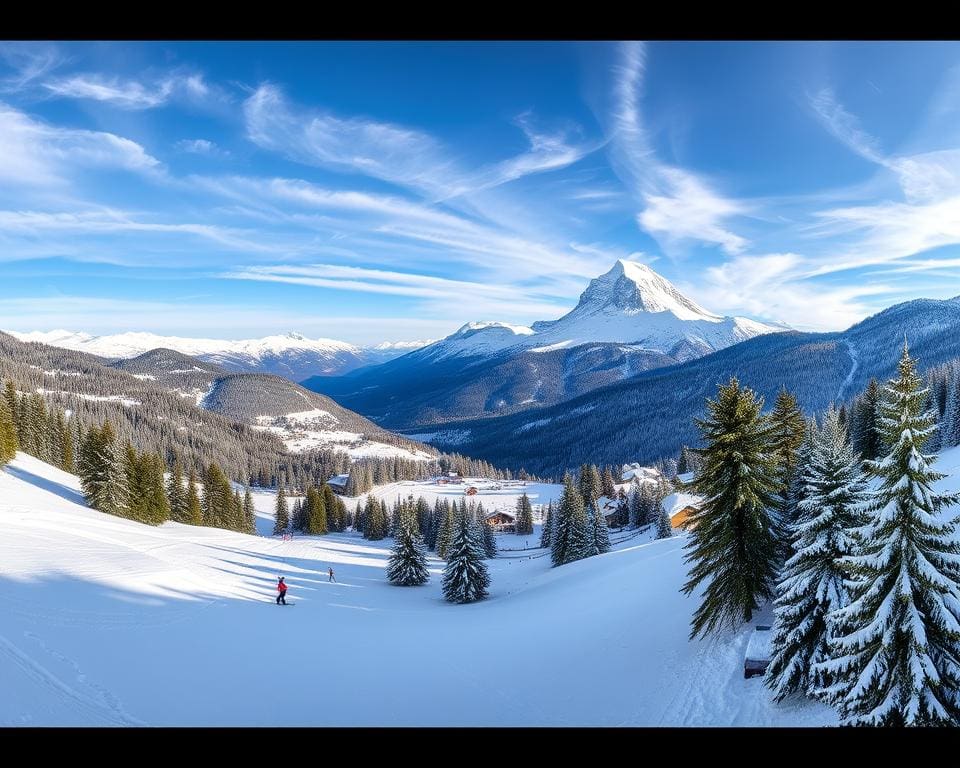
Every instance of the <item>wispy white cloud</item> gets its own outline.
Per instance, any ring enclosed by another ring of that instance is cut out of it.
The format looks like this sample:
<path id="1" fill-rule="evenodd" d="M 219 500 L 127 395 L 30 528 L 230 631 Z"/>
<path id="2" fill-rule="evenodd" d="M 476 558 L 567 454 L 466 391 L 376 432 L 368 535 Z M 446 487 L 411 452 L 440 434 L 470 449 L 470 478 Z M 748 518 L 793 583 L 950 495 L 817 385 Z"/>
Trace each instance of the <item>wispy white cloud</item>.
<path id="1" fill-rule="evenodd" d="M 895 261 L 936 248 L 960 243 L 960 150 L 955 148 L 897 156 L 884 153 L 878 140 L 861 127 L 858 119 L 839 103 L 831 89 L 824 89 L 811 98 L 811 105 L 823 125 L 846 146 L 860 156 L 892 174 L 900 189 L 904 200 L 884 200 L 866 205 L 837 207 L 813 213 L 816 223 L 809 230 L 810 236 L 833 241 L 832 253 L 811 274 L 826 274 Z M 920 262 L 914 262 L 915 271 L 920 271 Z"/>
<path id="2" fill-rule="evenodd" d="M 610 120 L 614 167 L 630 186 L 643 209 L 637 216 L 638 224 L 665 245 L 669 246 L 686 239 L 718 244 L 728 254 L 740 253 L 747 245 L 747 240 L 723 225 L 728 219 L 749 213 L 748 206 L 744 202 L 725 198 L 715 191 L 707 181 L 690 171 L 663 163 L 657 157 L 644 124 L 640 105 L 646 60 L 646 51 L 643 43 L 622 43 L 619 62 L 614 68 L 614 102 Z"/>
<path id="3" fill-rule="evenodd" d="M 253 232 L 200 223 L 168 223 L 144 221 L 125 211 L 101 208 L 102 209 L 64 212 L 0 210 L 0 242 L 9 242 L 16 237 L 42 238 L 48 248 L 28 251 L 31 258 L 39 258 L 56 254 L 60 246 L 55 235 L 82 235 L 97 236 L 133 233 L 155 233 L 163 235 L 188 235 L 202 238 L 237 251 L 256 253 L 269 253 L 277 250 L 273 245 L 258 243 Z M 115 261 L 110 252 L 97 243 L 87 243 L 87 260 Z M 0 261 L 20 260 L 25 255 L 19 248 L 0 249 Z"/>
<path id="4" fill-rule="evenodd" d="M 735 314 L 744 314 L 767 321 L 782 322 L 801 330 L 836 330 L 846 328 L 870 314 L 876 307 L 863 299 L 889 294 L 894 290 L 891 286 L 873 282 L 860 282 L 853 284 L 832 284 L 821 281 L 815 283 L 809 279 L 809 261 L 796 253 L 777 253 L 755 256 L 741 255 L 706 269 L 706 280 L 682 286 L 695 298 L 715 310 Z"/>
<path id="5" fill-rule="evenodd" d="M 82 73 L 44 82 L 42 87 L 52 95 L 59 97 L 91 100 L 109 103 L 122 109 L 137 110 L 149 109 L 165 105 L 175 94 L 180 93 L 195 100 L 209 96 L 210 89 L 201 74 L 172 74 L 148 82 L 107 76 L 96 73 Z"/>
<path id="6" fill-rule="evenodd" d="M 469 311 L 460 310 L 465 320 L 477 315 L 501 316 L 505 312 L 514 317 L 520 315 L 529 320 L 560 315 L 567 307 L 564 303 L 544 300 L 522 289 L 506 284 L 492 284 L 487 282 L 452 279 L 422 274 L 329 264 L 311 264 L 307 265 L 282 265 L 250 266 L 224 273 L 222 277 L 233 279 L 286 283 L 341 290 L 408 297 L 425 300 L 418 305 L 423 313 L 451 316 L 451 303 L 464 295 L 470 296 Z"/>
<path id="7" fill-rule="evenodd" d="M 11 72 L 0 78 L 0 92 L 12 93 L 20 91 L 34 83 L 62 64 L 64 59 L 55 46 L 48 44 L 24 43 L 8 43 L 0 44 L 0 57 L 8 66 Z"/>
<path id="8" fill-rule="evenodd" d="M 530 151 L 493 164 L 472 169 L 465 167 L 443 143 L 424 131 L 386 122 L 356 117 L 343 118 L 330 114 L 299 109 L 291 105 L 279 88 L 271 84 L 262 84 L 244 103 L 247 135 L 256 145 L 282 154 L 298 162 L 366 176 L 394 183 L 416 191 L 438 201 L 498 186 L 528 175 L 567 167 L 595 149 L 597 145 L 581 145 L 570 143 L 567 132 L 546 132 L 535 128 L 529 112 L 519 116 L 516 121 L 530 143 Z"/>
<path id="9" fill-rule="evenodd" d="M 28 186 L 39 186 L 64 183 L 71 169 L 93 167 L 122 169 L 130 171 L 157 173 L 161 167 L 159 161 L 147 153 L 143 147 L 135 142 L 112 133 L 59 127 L 35 119 L 23 112 L 0 102 L 0 177 L 1 181 Z"/>

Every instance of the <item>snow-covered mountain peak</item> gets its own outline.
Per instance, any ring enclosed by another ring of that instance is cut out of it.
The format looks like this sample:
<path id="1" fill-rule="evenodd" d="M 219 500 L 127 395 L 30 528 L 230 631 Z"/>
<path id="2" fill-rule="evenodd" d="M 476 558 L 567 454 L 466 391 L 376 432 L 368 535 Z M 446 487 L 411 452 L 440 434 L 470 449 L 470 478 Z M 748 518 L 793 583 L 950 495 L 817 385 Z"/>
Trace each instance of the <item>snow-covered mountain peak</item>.
<path id="1" fill-rule="evenodd" d="M 580 298 L 578 305 L 571 313 L 579 315 L 603 313 L 629 314 L 670 312 L 682 320 L 705 320 L 721 321 L 722 317 L 709 312 L 685 296 L 671 283 L 648 266 L 642 263 L 619 259 L 608 272 L 592 280 Z"/>

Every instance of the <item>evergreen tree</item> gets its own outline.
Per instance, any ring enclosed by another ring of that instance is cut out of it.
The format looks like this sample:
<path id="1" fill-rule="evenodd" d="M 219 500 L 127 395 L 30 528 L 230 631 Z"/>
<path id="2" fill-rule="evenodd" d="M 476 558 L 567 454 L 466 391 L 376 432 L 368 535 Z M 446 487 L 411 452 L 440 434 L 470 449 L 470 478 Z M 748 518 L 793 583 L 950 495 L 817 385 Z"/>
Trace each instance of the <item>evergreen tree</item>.
<path id="1" fill-rule="evenodd" d="M 583 464 L 580 469 L 578 484 L 581 495 L 585 504 L 589 504 L 590 500 L 601 495 L 603 491 L 602 486 L 602 480 L 598 468 L 594 465 Z"/>
<path id="2" fill-rule="evenodd" d="M 197 478 L 195 473 L 191 470 L 188 481 L 186 502 L 187 516 L 186 522 L 193 525 L 203 525 L 203 513 L 200 498 L 197 487 Z"/>
<path id="3" fill-rule="evenodd" d="M 141 507 L 142 522 L 153 525 L 161 524 L 170 518 L 170 508 L 166 492 L 164 480 L 165 465 L 162 457 L 155 453 L 144 453 L 138 457 L 140 465 L 141 489 L 143 496 Z"/>
<path id="4" fill-rule="evenodd" d="M 127 481 L 123 457 L 117 454 L 115 434 L 109 421 L 99 429 L 92 427 L 85 436 L 79 469 L 82 488 L 87 501 L 91 507 L 100 511 L 119 516 L 124 516 L 127 510 Z"/>
<path id="5" fill-rule="evenodd" d="M 656 516 L 656 525 L 657 539 L 669 538 L 673 536 L 673 529 L 671 519 L 661 499 L 655 502 Z"/>
<path id="6" fill-rule="evenodd" d="M 689 595 L 702 585 L 706 585 L 703 601 L 694 614 L 691 637 L 720 630 L 723 625 L 735 626 L 739 621 L 749 622 L 760 603 L 772 595 L 776 577 L 779 545 L 772 515 L 777 512 L 777 494 L 780 488 L 777 463 L 771 451 L 771 428 L 768 420 L 760 414 L 764 402 L 748 389 L 742 389 L 734 376 L 726 386 L 720 385 L 716 400 L 707 400 L 708 418 L 696 420 L 705 448 L 697 450 L 703 464 L 693 480 L 693 489 L 706 501 L 689 519 L 692 530 L 685 560 L 693 565 L 682 591 Z"/>
<path id="7" fill-rule="evenodd" d="M 854 573 L 849 605 L 831 613 L 831 658 L 814 669 L 837 681 L 820 692 L 836 703 L 847 722 L 880 725 L 960 725 L 960 546 L 955 537 L 956 518 L 944 509 L 960 502 L 960 495 L 934 493 L 931 485 L 946 476 L 931 469 L 937 456 L 923 454 L 923 448 L 935 428 L 933 414 L 921 411 L 926 393 L 905 342 L 896 380 L 890 380 L 882 395 L 879 424 L 886 451 L 884 458 L 867 463 L 869 472 L 880 481 L 865 509 L 870 519 L 855 532 L 859 545 L 857 553 L 843 559 L 843 565 Z"/>
<path id="8" fill-rule="evenodd" d="M 598 499 L 594 499 L 591 505 L 590 521 L 591 531 L 591 554 L 602 554 L 610 551 L 611 546 L 607 522 L 604 513 L 600 506 Z"/>
<path id="9" fill-rule="evenodd" d="M 558 566 L 584 558 L 592 554 L 593 543 L 589 528 L 587 515 L 579 489 L 574 485 L 571 477 L 567 474 L 564 478 L 564 487 L 556 514 L 556 521 L 551 537 L 551 559 L 554 566 Z"/>
<path id="10" fill-rule="evenodd" d="M 416 511 L 407 511 L 402 517 L 387 568 L 387 575 L 390 582 L 396 585 L 405 586 L 412 586 L 424 584 L 429 580 L 429 573 L 427 567 L 425 546 L 416 524 Z"/>
<path id="11" fill-rule="evenodd" d="M 629 503 L 626 495 L 622 488 L 617 493 L 616 497 L 617 501 L 615 518 L 617 528 L 622 529 L 629 524 Z"/>
<path id="12" fill-rule="evenodd" d="M 180 460 L 175 458 L 168 484 L 167 494 L 170 508 L 170 520 L 181 523 L 190 523 L 189 516 L 187 490 L 184 486 L 183 470 Z"/>
<path id="13" fill-rule="evenodd" d="M 606 467 L 602 476 L 602 492 L 605 497 L 612 500 L 617 497 L 617 490 L 613 473 L 610 467 Z"/>
<path id="14" fill-rule="evenodd" d="M 245 489 L 243 503 L 243 511 L 245 532 L 252 534 L 256 534 L 256 518 L 254 502 L 249 485 Z"/>
<path id="15" fill-rule="evenodd" d="M 233 496 L 229 481 L 219 466 L 215 463 L 211 463 L 208 467 L 204 477 L 203 490 L 203 525 L 213 527 L 231 529 Z"/>
<path id="16" fill-rule="evenodd" d="M 806 431 L 806 422 L 798 406 L 794 395 L 783 388 L 779 392 L 769 419 L 771 430 L 771 452 L 776 463 L 777 473 L 780 483 L 781 510 L 786 507 L 786 501 L 791 485 L 796 474 L 797 454 L 803 442 Z M 788 536 L 784 526 L 779 532 L 783 540 Z"/>
<path id="17" fill-rule="evenodd" d="M 515 531 L 517 535 L 528 535 L 533 533 L 533 512 L 531 502 L 525 492 L 517 501 Z"/>
<path id="18" fill-rule="evenodd" d="M 955 373 L 947 382 L 945 409 L 942 427 L 943 433 L 940 440 L 942 449 L 949 448 L 960 444 L 960 376 Z"/>
<path id="19" fill-rule="evenodd" d="M 543 548 L 551 547 L 552 541 L 553 517 L 554 519 L 552 504 L 552 502 L 549 502 L 547 508 L 542 524 L 540 547 Z"/>
<path id="20" fill-rule="evenodd" d="M 338 498 L 329 484 L 324 483 L 321 490 L 325 509 L 327 514 L 327 526 L 329 531 L 340 532 L 345 530 L 345 511 L 338 503 Z"/>
<path id="21" fill-rule="evenodd" d="M 289 509 L 284 487 L 280 485 L 277 492 L 275 510 L 275 524 L 273 530 L 273 535 L 283 534 L 287 531 L 290 522 L 289 517 Z"/>
<path id="22" fill-rule="evenodd" d="M 773 655 L 765 677 L 777 701 L 795 692 L 809 694 L 833 682 L 821 675 L 817 678 L 811 670 L 828 658 L 828 642 L 827 615 L 845 606 L 847 598 L 841 559 L 853 552 L 853 541 L 848 531 L 862 522 L 859 510 L 866 496 L 866 479 L 860 468 L 861 460 L 853 451 L 837 411 L 831 408 L 824 417 L 822 428 L 815 433 L 814 444 L 805 463 L 801 467 L 802 480 L 807 490 L 799 503 L 798 516 L 791 528 L 794 554 L 787 561 L 777 587 L 773 649 Z"/>
<path id="23" fill-rule="evenodd" d="M 866 460 L 873 460 L 879 457 L 883 449 L 881 434 L 878 429 L 879 409 L 881 397 L 881 389 L 876 379 L 871 379 L 865 391 L 859 400 L 856 407 L 856 428 L 852 436 L 854 450 Z"/>
<path id="24" fill-rule="evenodd" d="M 13 415 L 5 398 L 0 398 L 0 467 L 13 459 L 18 449 L 18 443 L 15 423 Z"/>
<path id="25" fill-rule="evenodd" d="M 482 504 L 478 504 L 474 512 L 482 544 L 486 558 L 491 559 L 496 557 L 497 553 L 497 548 L 495 536 L 492 526 L 487 523 L 485 513 L 483 509 Z"/>
<path id="26" fill-rule="evenodd" d="M 302 498 L 296 498 L 291 511 L 291 526 L 293 530 L 302 532 L 306 531 L 305 506 Z"/>
<path id="27" fill-rule="evenodd" d="M 442 584 L 444 597 L 450 602 L 465 603 L 481 600 L 487 597 L 490 580 L 487 568 L 483 560 L 485 555 L 476 526 L 475 517 L 463 509 L 457 511 L 453 524 L 453 530 L 448 549 Z"/>
<path id="28" fill-rule="evenodd" d="M 322 496 L 316 487 L 312 486 L 307 491 L 305 506 L 305 511 L 306 533 L 313 535 L 324 535 L 328 532 L 326 507 Z"/>
<path id="29" fill-rule="evenodd" d="M 642 491 L 642 486 L 637 482 L 632 482 L 629 494 L 629 522 L 632 527 L 640 527 L 645 524 L 646 514 L 645 500 Z"/>
<path id="30" fill-rule="evenodd" d="M 420 496 L 417 500 L 415 508 L 415 515 L 414 520 L 416 524 L 416 531 L 425 538 L 429 528 L 430 524 L 431 511 L 428 503 L 424 497 Z"/>
<path id="31" fill-rule="evenodd" d="M 454 527 L 457 513 L 456 504 L 445 500 L 445 506 L 443 522 L 438 533 L 436 548 L 436 552 L 439 558 L 447 559 L 448 550 L 454 534 Z"/>

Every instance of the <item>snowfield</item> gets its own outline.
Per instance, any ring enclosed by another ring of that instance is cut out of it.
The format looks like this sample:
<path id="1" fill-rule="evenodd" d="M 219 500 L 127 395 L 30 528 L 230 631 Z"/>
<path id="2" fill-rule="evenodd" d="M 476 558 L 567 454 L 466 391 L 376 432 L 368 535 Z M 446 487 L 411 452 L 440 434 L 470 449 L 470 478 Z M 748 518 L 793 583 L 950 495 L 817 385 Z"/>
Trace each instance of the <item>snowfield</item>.
<path id="1" fill-rule="evenodd" d="M 22 453 L 0 475 L 0 723 L 7 725 L 819 725 L 837 723 L 833 710 L 803 700 L 776 707 L 759 679 L 743 680 L 743 657 L 751 626 L 715 640 L 688 641 L 689 621 L 697 601 L 678 592 L 684 578 L 683 537 L 653 542 L 634 535 L 609 554 L 553 569 L 543 552 L 510 553 L 489 563 L 492 577 L 491 599 L 474 605 L 449 605 L 440 598 L 441 561 L 430 559 L 431 582 L 420 588 L 391 587 L 384 577 L 390 542 L 369 543 L 349 533 L 287 541 L 169 523 L 156 529 L 89 510 L 82 503 L 77 479 Z M 297 611 L 273 605 L 276 576 L 285 574 Z M 261 533 L 270 532 L 273 494 L 255 493 Z M 504 535 L 499 542 L 505 549 L 520 538 Z M 327 583 L 326 568 L 334 567 L 338 583 Z"/>

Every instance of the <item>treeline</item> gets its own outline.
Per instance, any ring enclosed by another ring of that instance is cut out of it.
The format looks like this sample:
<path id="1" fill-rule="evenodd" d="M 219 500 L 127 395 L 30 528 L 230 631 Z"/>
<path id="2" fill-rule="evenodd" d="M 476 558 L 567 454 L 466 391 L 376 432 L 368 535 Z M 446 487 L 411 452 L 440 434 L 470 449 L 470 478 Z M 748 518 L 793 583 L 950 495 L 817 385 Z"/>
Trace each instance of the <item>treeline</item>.
<path id="1" fill-rule="evenodd" d="M 385 457 L 373 459 L 358 459 L 342 472 L 349 475 L 344 492 L 346 496 L 355 497 L 367 494 L 376 486 L 406 480 L 423 480 L 442 474 L 456 472 L 462 476 L 490 478 L 497 480 L 538 480 L 522 470 L 515 473 L 509 470 L 498 469 L 488 462 L 474 459 L 457 454 L 440 454 L 435 461 L 419 461 L 398 457 Z M 342 474 L 338 472 L 330 474 Z"/>
<path id="2" fill-rule="evenodd" d="M 935 492 L 932 485 L 946 476 L 931 469 L 937 458 L 928 448 L 938 431 L 936 392 L 925 384 L 905 344 L 895 377 L 882 387 L 871 381 L 850 409 L 830 409 L 818 420 L 805 421 L 791 396 L 783 392 L 771 414 L 762 414 L 763 400 L 733 378 L 707 404 L 707 417 L 696 422 L 704 443 L 693 485 L 705 503 L 690 519 L 692 530 L 686 558 L 691 567 L 683 592 L 704 595 L 693 617 L 691 636 L 715 632 L 750 620 L 760 604 L 775 596 L 773 655 L 765 677 L 777 700 L 796 694 L 809 696 L 836 707 L 845 723 L 871 725 L 959 725 L 960 717 L 960 544 L 956 539 L 956 515 L 950 508 L 960 503 L 960 495 Z M 856 446 L 876 450 L 875 458 L 864 460 Z"/>

